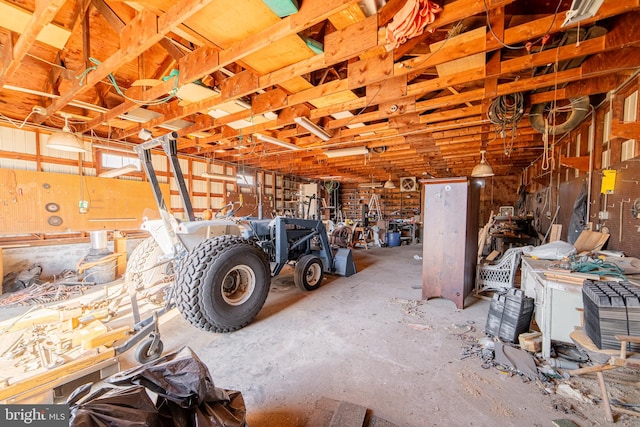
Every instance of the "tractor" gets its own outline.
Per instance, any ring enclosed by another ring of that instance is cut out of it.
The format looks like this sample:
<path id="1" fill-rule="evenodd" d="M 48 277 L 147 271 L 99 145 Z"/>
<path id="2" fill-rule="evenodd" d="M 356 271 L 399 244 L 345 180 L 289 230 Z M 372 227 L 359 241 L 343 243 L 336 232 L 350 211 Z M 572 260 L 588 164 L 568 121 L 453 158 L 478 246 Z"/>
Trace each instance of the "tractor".
<path id="1" fill-rule="evenodd" d="M 175 303 L 184 318 L 198 328 L 213 332 L 230 332 L 240 329 L 252 321 L 264 305 L 270 288 L 271 278 L 277 276 L 286 264 L 294 264 L 294 283 L 304 291 L 316 290 L 321 284 L 325 272 L 349 277 L 357 272 L 350 249 L 344 248 L 333 249 L 330 245 L 323 221 L 279 216 L 267 219 L 262 218 L 260 205 L 257 217 L 235 217 L 240 206 L 236 201 L 220 209 L 210 220 L 196 220 L 178 159 L 176 143 L 177 133 L 172 132 L 156 138 L 149 138 L 134 148 L 152 188 L 162 219 L 144 221 L 142 228 L 150 232 L 153 238 L 140 244 L 140 258 L 136 263 L 140 271 L 131 270 L 133 279 L 140 281 L 149 265 L 158 265 L 153 258 L 160 254 L 173 264 L 175 279 L 172 291 Z M 160 146 L 168 158 L 186 215 L 186 221 L 178 221 L 167 209 L 151 159 L 151 150 Z"/>

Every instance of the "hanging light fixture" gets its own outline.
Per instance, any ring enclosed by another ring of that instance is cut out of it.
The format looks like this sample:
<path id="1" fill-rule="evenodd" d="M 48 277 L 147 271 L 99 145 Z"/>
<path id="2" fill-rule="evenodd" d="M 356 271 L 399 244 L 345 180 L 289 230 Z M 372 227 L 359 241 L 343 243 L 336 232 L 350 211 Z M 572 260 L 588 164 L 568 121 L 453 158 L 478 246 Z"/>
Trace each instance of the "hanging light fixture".
<path id="1" fill-rule="evenodd" d="M 389 179 L 385 182 L 384 187 L 386 189 L 392 189 L 396 188 L 395 184 L 394 183 L 391 179 L 391 174 L 389 174 Z"/>
<path id="2" fill-rule="evenodd" d="M 302 149 L 294 144 L 266 135 L 259 133 L 257 133 L 253 135 L 255 135 L 257 139 L 262 141 L 271 143 L 272 144 L 277 145 L 281 147 L 286 148 L 290 150 L 300 150 Z"/>
<path id="3" fill-rule="evenodd" d="M 203 178 L 212 179 L 220 181 L 237 182 L 238 180 L 237 175 L 228 175 L 225 173 L 219 173 L 209 172 L 211 160 L 208 157 L 206 160 L 206 167 L 205 172 L 200 175 Z"/>
<path id="4" fill-rule="evenodd" d="M 573 0 L 570 9 L 566 13 L 565 21 L 562 23 L 561 27 L 565 27 L 569 25 L 575 24 L 592 17 L 596 14 L 605 0 Z"/>
<path id="5" fill-rule="evenodd" d="M 61 115 L 65 120 L 65 124 L 61 131 L 57 131 L 50 135 L 47 144 L 48 148 L 56 149 L 62 151 L 82 153 L 87 151 L 83 146 L 81 141 L 71 130 L 68 124 L 69 115 L 66 113 L 61 113 Z"/>
<path id="6" fill-rule="evenodd" d="M 303 116 L 299 117 L 295 117 L 294 120 L 296 123 L 303 127 L 316 136 L 325 141 L 331 140 L 331 135 L 323 128 L 317 125 L 306 117 Z"/>
<path id="7" fill-rule="evenodd" d="M 369 154 L 369 150 L 365 147 L 352 147 L 348 148 L 324 151 L 324 154 L 329 158 L 345 157 L 358 155 Z"/>
<path id="8" fill-rule="evenodd" d="M 237 177 L 224 174 L 223 174 L 204 172 L 201 176 L 201 177 L 210 179 L 227 181 L 232 182 L 237 182 Z"/>
<path id="9" fill-rule="evenodd" d="M 487 177 L 494 176 L 495 174 L 491 166 L 486 162 L 485 156 L 486 150 L 481 150 L 481 160 L 479 164 L 474 167 L 471 174 L 472 177 Z"/>

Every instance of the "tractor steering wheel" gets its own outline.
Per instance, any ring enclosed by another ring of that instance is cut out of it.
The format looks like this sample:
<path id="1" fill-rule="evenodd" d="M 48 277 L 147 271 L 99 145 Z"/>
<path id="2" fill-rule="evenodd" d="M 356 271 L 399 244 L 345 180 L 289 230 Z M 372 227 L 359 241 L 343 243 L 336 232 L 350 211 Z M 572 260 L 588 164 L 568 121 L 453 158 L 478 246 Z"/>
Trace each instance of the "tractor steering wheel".
<path id="1" fill-rule="evenodd" d="M 214 215 L 215 219 L 221 219 L 233 217 L 242 207 L 242 203 L 238 201 L 234 201 L 228 203 L 216 211 Z"/>

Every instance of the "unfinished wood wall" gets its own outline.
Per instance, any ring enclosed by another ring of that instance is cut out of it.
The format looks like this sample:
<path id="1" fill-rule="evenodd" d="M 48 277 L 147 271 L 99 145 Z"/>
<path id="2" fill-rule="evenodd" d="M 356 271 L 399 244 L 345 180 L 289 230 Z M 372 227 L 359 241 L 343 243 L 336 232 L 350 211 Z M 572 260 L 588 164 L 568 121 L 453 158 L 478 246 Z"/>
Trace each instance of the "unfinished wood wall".
<path id="1" fill-rule="evenodd" d="M 378 196 L 380 209 L 383 216 L 388 219 L 404 219 L 411 218 L 421 213 L 421 184 L 416 180 L 415 191 L 403 191 L 398 187 L 394 189 L 374 188 L 363 188 L 352 185 L 344 185 L 340 187 L 340 201 L 343 214 L 345 219 L 357 220 L 361 220 L 361 210 L 360 205 L 362 200 L 365 204 L 369 204 L 374 193 Z"/>
<path id="2" fill-rule="evenodd" d="M 627 256 L 640 257 L 640 219 L 632 217 L 631 208 L 636 199 L 640 198 L 640 163 L 637 159 L 621 163 L 611 168 L 617 171 L 614 193 L 606 195 L 601 193 L 602 174 L 598 172 L 593 175 L 589 220 L 591 228 L 596 231 L 604 231 L 609 233 L 610 237 L 605 249 L 623 251 Z M 582 189 L 583 185 L 587 186 L 587 176 L 582 176 L 543 189 L 530 197 L 530 202 L 540 219 L 536 223 L 536 228 L 543 236 L 552 224 L 551 220 L 559 203 L 560 208 L 555 223 L 563 225 L 561 239 L 567 241 L 570 221 L 575 201 Z M 599 212 L 607 212 L 608 219 L 600 219 Z M 622 211 L 622 222 L 619 221 Z"/>
<path id="3" fill-rule="evenodd" d="M 151 216 L 157 208 L 149 183 L 64 174 L 5 169 L 0 169 L 0 235 L 43 233 L 61 233 L 103 230 L 123 230 L 138 229 L 144 216 Z M 86 212 L 82 213 L 79 208 L 80 200 L 88 202 Z M 162 184 L 161 189 L 166 199 L 169 194 L 168 184 Z"/>
<path id="4" fill-rule="evenodd" d="M 636 159 L 622 163 L 613 168 L 617 171 L 614 193 L 607 196 L 600 194 L 602 177 L 600 173 L 596 175 L 594 181 L 595 196 L 592 200 L 591 220 L 599 227 L 607 227 L 611 235 L 607 244 L 606 249 L 622 251 L 629 256 L 640 257 L 640 219 L 632 217 L 631 208 L 636 199 L 640 198 L 640 161 Z M 609 219 L 603 220 L 598 220 L 598 212 L 607 210 Z M 619 221 L 622 213 L 622 222 Z"/>
<path id="5" fill-rule="evenodd" d="M 598 104 L 583 123 L 567 135 L 561 136 L 553 143 L 548 167 L 544 168 L 541 158 L 525 171 L 524 176 L 529 194 L 528 201 L 536 215 L 535 222 L 540 232 L 544 235 L 551 224 L 551 220 L 558 206 L 560 207 L 556 223 L 563 225 L 561 239 L 566 240 L 573 205 L 583 185 L 589 188 L 589 165 L 592 164 L 589 225 L 594 231 L 607 231 L 611 235 L 605 248 L 622 251 L 628 256 L 640 257 L 640 220 L 632 217 L 631 206 L 640 195 L 640 140 L 640 105 L 638 93 L 640 88 L 640 76 L 636 75 Z M 602 173 L 606 169 L 617 171 L 614 193 L 606 195 L 601 193 Z M 607 212 L 604 219 L 598 212 Z"/>
<path id="6" fill-rule="evenodd" d="M 142 205 L 157 210 L 150 187 L 142 171 L 134 172 L 115 178 L 95 178 L 110 168 L 104 163 L 105 154 L 136 160 L 137 156 L 129 146 L 110 141 L 85 139 L 83 143 L 88 152 L 80 154 L 50 149 L 46 146 L 49 135 L 45 131 L 21 129 L 0 124 L 0 169 L 5 170 L 2 174 L 2 198 L 0 234 L 57 233 L 68 230 L 87 231 L 106 228 L 117 229 L 135 229 L 139 227 Z M 265 216 L 284 213 L 291 204 L 300 183 L 310 180 L 257 169 L 246 169 L 203 158 L 179 156 L 179 161 L 196 216 L 208 209 L 219 209 L 242 194 L 247 203 L 247 214 L 257 214 L 257 201 L 261 192 Z M 165 201 L 177 217 L 184 219 L 184 213 L 175 179 L 170 176 L 169 161 L 162 152 L 153 151 L 152 163 L 165 193 Z M 244 174 L 253 178 L 253 185 L 243 185 L 236 182 L 202 177 L 203 172 L 233 176 Z M 89 197 L 90 209 L 87 214 L 79 214 L 78 201 L 83 200 L 82 187 L 95 193 Z M 58 214 L 42 210 L 47 203 L 57 203 L 61 210 Z M 47 221 L 54 215 L 62 218 L 62 223 L 53 226 Z M 100 218 L 119 219 L 107 225 L 99 223 Z M 41 186 L 46 183 L 51 186 L 48 190 Z M 22 192 L 18 196 L 11 192 Z"/>
<path id="7" fill-rule="evenodd" d="M 492 211 L 497 215 L 501 206 L 513 206 L 515 211 L 516 203 L 518 199 L 518 189 L 520 185 L 520 176 L 495 176 L 487 178 L 478 179 L 474 182 L 481 183 L 480 196 L 480 217 L 479 215 L 480 226 L 486 224 Z"/>

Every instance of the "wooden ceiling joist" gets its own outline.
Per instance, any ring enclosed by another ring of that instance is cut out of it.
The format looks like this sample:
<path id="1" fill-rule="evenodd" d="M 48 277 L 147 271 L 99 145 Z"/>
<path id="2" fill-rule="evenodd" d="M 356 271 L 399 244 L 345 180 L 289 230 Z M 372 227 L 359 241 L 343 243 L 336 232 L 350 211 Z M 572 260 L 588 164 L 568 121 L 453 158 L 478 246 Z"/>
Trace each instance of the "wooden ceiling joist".
<path id="1" fill-rule="evenodd" d="M 47 118 L 64 110 L 87 122 L 76 126 L 77 130 L 135 142 L 140 129 L 147 128 L 158 136 L 179 122 L 179 151 L 291 173 L 324 175 L 336 166 L 356 181 L 371 176 L 387 179 L 389 171 L 406 176 L 423 173 L 426 161 L 437 176 L 465 174 L 477 163 L 479 147 L 487 148 L 489 158 L 501 172 L 513 171 L 535 160 L 542 136 L 530 126 L 526 112 L 512 133 L 501 135 L 486 113 L 497 96 L 523 93 L 526 110 L 532 105 L 586 95 L 601 96 L 619 87 L 640 64 L 640 0 L 605 1 L 595 16 L 579 23 L 587 32 L 595 22 L 607 30 L 591 31 L 592 38 L 562 45 L 555 42 L 576 32 L 578 24 L 562 27 L 569 5 L 563 3 L 557 16 L 542 6 L 540 0 L 518 4 L 518 16 L 510 16 L 514 0 L 455 0 L 443 3 L 443 9 L 421 34 L 392 51 L 386 50 L 385 29 L 406 1 L 390 0 L 374 15 L 365 14 L 356 0 L 305 0 L 297 13 L 279 19 L 259 0 L 112 2 L 104 0 L 56 0 L 47 4 L 38 0 L 28 14 L 30 24 L 20 30 L 0 29 L 3 56 L 0 82 L 0 113 L 23 120 L 35 105 L 48 106 L 46 114 L 35 117 L 35 123 L 55 124 Z M 41 43 L 41 29 L 62 24 L 70 38 L 57 48 Z M 370 156 L 325 160 L 324 150 L 355 146 L 369 147 Z M 329 141 L 320 140 L 294 120 L 304 115 L 330 133 Z M 24 88 L 44 87 L 43 96 L 29 95 L 22 103 L 16 94 L 1 87 L 18 84 Z M 301 150 L 291 151 L 255 139 L 258 132 L 296 144 Z M 204 98 L 173 97 L 173 90 L 191 88 L 205 91 Z M 131 112 L 139 107 L 154 111 L 155 118 L 140 124 Z M 615 131 L 624 136 L 632 134 L 636 128 L 615 124 Z M 124 95 L 105 82 L 110 75 L 120 84 Z M 178 70 L 177 78 L 165 78 L 173 68 Z M 10 111 L 3 105 L 18 105 Z M 89 63 L 91 56 L 102 62 Z"/>
<path id="2" fill-rule="evenodd" d="M 22 33 L 13 47 L 11 54 L 11 60 L 4 68 L 0 77 L 0 89 L 4 86 L 8 79 L 12 77 L 45 26 L 49 25 L 53 20 L 60 9 L 67 0 L 52 0 L 50 1 L 36 1 L 36 8 L 29 21 L 26 28 Z"/>

